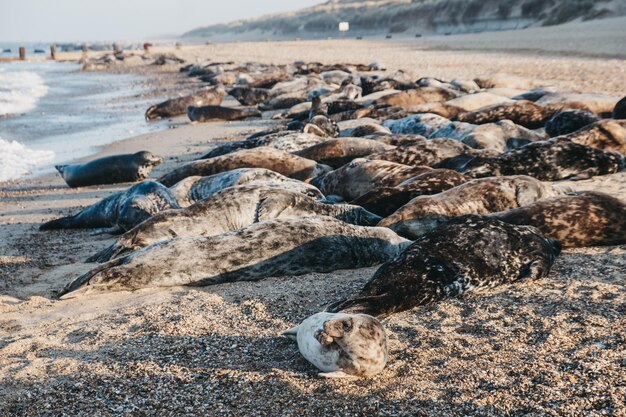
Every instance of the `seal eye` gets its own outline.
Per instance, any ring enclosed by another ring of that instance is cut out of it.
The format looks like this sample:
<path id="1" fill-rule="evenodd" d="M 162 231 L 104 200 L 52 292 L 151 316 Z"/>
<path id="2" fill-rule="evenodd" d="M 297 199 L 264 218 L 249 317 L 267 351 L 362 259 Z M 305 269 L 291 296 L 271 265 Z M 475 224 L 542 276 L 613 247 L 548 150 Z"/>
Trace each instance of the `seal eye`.
<path id="1" fill-rule="evenodd" d="M 353 326 L 352 319 L 348 319 L 342 322 L 342 326 L 344 333 L 347 333 L 351 331 Z"/>

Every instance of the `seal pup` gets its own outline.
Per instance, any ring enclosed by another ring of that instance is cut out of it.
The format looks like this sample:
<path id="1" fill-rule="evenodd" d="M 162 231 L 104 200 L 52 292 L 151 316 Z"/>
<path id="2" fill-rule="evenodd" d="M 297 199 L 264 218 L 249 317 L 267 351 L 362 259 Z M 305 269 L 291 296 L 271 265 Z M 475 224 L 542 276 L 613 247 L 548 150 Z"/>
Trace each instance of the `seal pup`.
<path id="1" fill-rule="evenodd" d="M 190 106 L 187 109 L 187 117 L 193 122 L 231 121 L 245 119 L 251 117 L 261 117 L 262 115 L 259 110 L 247 108 L 232 108 L 220 106 L 204 106 L 200 107 Z"/>
<path id="2" fill-rule="evenodd" d="M 599 149 L 619 152 L 626 155 L 626 120 L 600 120 L 584 127 L 574 132 L 559 137 L 558 139 L 566 140 L 583 145 Z"/>
<path id="3" fill-rule="evenodd" d="M 409 179 L 394 187 L 381 187 L 364 194 L 349 203 L 358 205 L 373 213 L 383 217 L 387 217 L 416 197 L 423 195 L 428 195 L 437 194 L 467 182 L 468 180 L 464 175 L 455 171 L 447 169 L 434 169 Z"/>
<path id="4" fill-rule="evenodd" d="M 120 191 L 113 194 L 71 216 L 64 217 L 43 223 L 39 229 L 48 230 L 90 228 L 111 228 L 104 232 L 115 233 L 120 233 L 130 229 L 160 211 L 179 208 L 178 203 L 166 187 L 159 183 L 152 181 L 147 181 L 132 186 L 126 190 Z"/>
<path id="5" fill-rule="evenodd" d="M 115 155 L 96 159 L 83 164 L 57 165 L 55 167 L 70 188 L 94 185 L 110 184 L 141 181 L 146 179 L 152 171 L 153 167 L 163 162 L 163 158 L 155 155 L 147 151 L 142 151 L 132 154 L 127 154 Z"/>
<path id="6" fill-rule="evenodd" d="M 90 261 L 103 262 L 161 241 L 173 238 L 214 235 L 245 227 L 257 222 L 284 217 L 306 217 L 319 215 L 333 217 L 351 224 L 367 226 L 375 226 L 382 218 L 358 206 L 343 204 L 338 205 L 324 204 L 300 193 L 283 190 L 281 183 L 266 183 L 261 185 L 244 185 L 225 189 L 184 209 L 167 211 L 158 214 L 138 225 L 117 239 L 116 243 L 87 260 Z"/>
<path id="7" fill-rule="evenodd" d="M 390 228 L 399 234 L 408 238 L 414 239 L 430 231 L 447 222 L 452 218 L 470 214 L 485 214 L 497 212 L 519 207 L 547 197 L 562 195 L 570 191 L 570 188 L 540 182 L 536 179 L 528 176 L 509 176 L 503 177 L 484 178 L 470 181 L 435 195 L 425 195 L 414 198 L 395 212 L 381 221 L 378 226 Z"/>
<path id="8" fill-rule="evenodd" d="M 599 192 L 585 191 L 541 200 L 515 209 L 489 215 L 491 217 L 512 224 L 534 226 L 547 237 L 558 240 L 565 247 L 576 247 L 618 245 L 626 243 L 626 204 L 622 201 L 609 195 Z"/>
<path id="9" fill-rule="evenodd" d="M 458 121 L 476 124 L 494 123 L 503 120 L 510 120 L 516 124 L 531 129 L 535 129 L 543 127 L 546 121 L 554 114 L 555 110 L 543 106 L 527 100 L 519 100 L 511 102 L 499 103 L 470 112 L 462 113 L 457 116 Z"/>
<path id="10" fill-rule="evenodd" d="M 205 88 L 193 94 L 182 97 L 170 99 L 164 102 L 149 107 L 145 114 L 146 120 L 154 120 L 158 118 L 163 118 L 179 116 L 186 114 L 188 106 L 193 106 L 220 105 L 226 94 L 222 86 Z"/>
<path id="11" fill-rule="evenodd" d="M 586 146 L 569 141 L 554 138 L 549 140 L 534 142 L 515 150 L 509 151 L 493 157 L 476 157 L 465 164 L 461 170 L 465 175 L 475 178 L 508 175 L 529 175 L 544 181 L 553 181 L 565 179 L 583 179 L 595 176 L 615 173 L 623 169 L 626 165 L 625 157 L 616 152 L 606 151 Z"/>
<path id="12" fill-rule="evenodd" d="M 61 290 L 59 297 L 78 290 L 84 293 L 96 291 L 130 290 L 149 287 L 163 287 L 185 285 L 202 286 L 227 282 L 260 280 L 264 278 L 291 275 L 300 275 L 313 272 L 329 272 L 340 269 L 359 268 L 384 262 L 398 255 L 410 242 L 386 228 L 355 226 L 330 217 L 318 216 L 316 217 L 275 219 L 257 223 L 242 229 L 210 237 L 177 238 L 152 245 L 133 253 L 98 266 L 76 279 Z"/>
<path id="13" fill-rule="evenodd" d="M 339 195 L 349 201 L 354 199 L 376 188 L 386 186 L 393 186 L 397 185 L 403 181 L 432 169 L 425 166 L 409 166 L 386 161 L 357 158 L 351 162 L 337 169 L 312 179 L 311 184 L 315 185 L 324 195 Z"/>
<path id="14" fill-rule="evenodd" d="M 359 313 L 381 317 L 420 306 L 459 296 L 469 292 L 488 289 L 522 280 L 534 280 L 547 276 L 554 261 L 561 249 L 557 241 L 546 238 L 535 227 L 511 225 L 495 219 L 475 218 L 469 217 L 441 227 L 418 239 L 397 257 L 381 266 L 370 280 L 355 297 L 332 304 L 326 310 L 330 312 Z"/>
<path id="15" fill-rule="evenodd" d="M 299 156 L 310 159 L 329 166 L 336 169 L 355 159 L 385 151 L 390 151 L 396 147 L 375 140 L 352 137 L 347 137 L 338 139 L 328 139 L 322 142 L 301 150 L 292 153 Z"/>
<path id="16" fill-rule="evenodd" d="M 594 113 L 582 110 L 568 110 L 557 112 L 545 123 L 545 132 L 551 137 L 553 137 L 570 134 L 589 125 L 600 120 Z"/>
<path id="17" fill-rule="evenodd" d="M 250 149 L 267 146 L 288 152 L 294 152 L 323 142 L 327 139 L 316 135 L 299 132 L 287 131 L 281 131 L 257 137 L 244 139 L 246 140 L 232 142 L 216 147 L 198 159 L 207 159 L 228 154 L 240 149 Z"/>
<path id="18" fill-rule="evenodd" d="M 304 320 L 300 325 L 285 331 L 282 335 L 297 341 L 299 350 L 303 357 L 321 371 L 320 376 L 328 378 L 339 378 L 370 377 L 381 372 L 384 368 L 388 359 L 387 337 L 384 328 L 378 320 L 371 316 L 360 314 L 330 313 L 322 312 L 313 315 Z"/>
<path id="19" fill-rule="evenodd" d="M 331 167 L 270 147 L 262 147 L 254 149 L 241 150 L 225 155 L 207 159 L 189 162 L 161 177 L 158 181 L 167 186 L 171 186 L 183 179 L 190 176 L 207 176 L 239 168 L 265 168 L 289 177 L 301 180 L 307 180 L 331 171 Z"/>
<path id="20" fill-rule="evenodd" d="M 170 193 L 182 208 L 187 207 L 194 203 L 207 198 L 224 189 L 230 187 L 244 185 L 261 185 L 267 183 L 277 184 L 280 183 L 282 189 L 303 194 L 316 199 L 321 199 L 325 196 L 314 186 L 285 176 L 270 170 L 262 168 L 240 168 L 205 177 L 195 176 L 185 178 L 169 188 Z"/>

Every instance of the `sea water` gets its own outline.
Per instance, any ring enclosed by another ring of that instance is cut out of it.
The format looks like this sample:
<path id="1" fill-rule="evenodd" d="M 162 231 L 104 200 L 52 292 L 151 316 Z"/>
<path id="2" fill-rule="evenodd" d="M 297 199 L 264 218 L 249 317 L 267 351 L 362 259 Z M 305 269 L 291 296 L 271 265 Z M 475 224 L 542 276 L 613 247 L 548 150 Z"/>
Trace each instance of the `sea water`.
<path id="1" fill-rule="evenodd" d="M 28 175 L 52 172 L 55 164 L 68 163 L 96 152 L 103 145 L 160 128 L 160 124 L 148 123 L 144 120 L 144 112 L 151 102 L 144 96 L 145 84 L 142 78 L 135 75 L 82 72 L 77 63 L 61 63 L 53 61 L 0 63 L 0 181 L 7 181 Z"/>

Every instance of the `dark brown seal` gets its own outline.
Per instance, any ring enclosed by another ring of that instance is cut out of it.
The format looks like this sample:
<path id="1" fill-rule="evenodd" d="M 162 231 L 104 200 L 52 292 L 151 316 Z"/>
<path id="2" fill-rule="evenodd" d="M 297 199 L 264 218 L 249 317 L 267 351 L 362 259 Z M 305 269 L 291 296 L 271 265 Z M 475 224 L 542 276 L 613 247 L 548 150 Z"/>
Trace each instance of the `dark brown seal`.
<path id="1" fill-rule="evenodd" d="M 261 117 L 261 113 L 258 109 L 240 108 L 232 108 L 220 106 L 212 106 L 204 106 L 200 107 L 188 106 L 187 113 L 188 117 L 191 121 L 200 122 L 223 121 L 230 121 L 239 120 L 251 117 Z"/>

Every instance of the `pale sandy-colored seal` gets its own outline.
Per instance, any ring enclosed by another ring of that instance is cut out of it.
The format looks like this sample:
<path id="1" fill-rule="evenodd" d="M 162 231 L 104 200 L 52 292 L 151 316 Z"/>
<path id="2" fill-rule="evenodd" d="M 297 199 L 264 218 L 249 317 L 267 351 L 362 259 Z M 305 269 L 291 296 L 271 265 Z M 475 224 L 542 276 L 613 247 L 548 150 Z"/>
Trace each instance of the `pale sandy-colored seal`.
<path id="1" fill-rule="evenodd" d="M 605 151 L 564 140 L 553 139 L 531 143 L 518 149 L 506 152 L 494 157 L 476 157 L 462 167 L 464 174 L 474 178 L 505 175 L 529 175 L 544 181 L 554 181 L 564 179 L 582 179 L 600 175 L 613 174 L 625 168 L 626 162 L 624 156 L 616 152 Z"/>
<path id="2" fill-rule="evenodd" d="M 547 197 L 562 195 L 572 190 L 566 187 L 544 183 L 534 178 L 526 176 L 509 176 L 503 177 L 484 178 L 470 181 L 435 195 L 426 195 L 417 197 L 410 201 L 395 212 L 381 221 L 378 226 L 388 227 L 403 236 L 414 239 L 459 216 L 471 214 L 485 214 L 497 212 L 519 207 Z"/>
<path id="3" fill-rule="evenodd" d="M 142 151 L 132 154 L 115 155 L 96 159 L 83 164 L 57 165 L 55 167 L 70 187 L 80 187 L 93 185 L 110 184 L 141 181 L 146 179 L 152 171 L 153 167 L 163 162 L 163 158 L 146 151 Z"/>
<path id="4" fill-rule="evenodd" d="M 252 117 L 261 117 L 261 112 L 258 110 L 250 108 L 233 108 L 221 106 L 215 106 L 212 105 L 208 106 L 203 106 L 199 107 L 191 106 L 187 107 L 187 115 L 190 120 L 194 122 L 228 121 L 240 120 Z"/>
<path id="5" fill-rule="evenodd" d="M 137 288 L 188 285 L 201 286 L 226 282 L 258 280 L 271 276 L 298 275 L 314 272 L 328 272 L 340 269 L 357 268 L 374 265 L 391 259 L 403 250 L 410 242 L 386 228 L 355 226 L 330 217 L 317 217 L 276 219 L 254 224 L 245 228 L 215 236 L 173 239 L 155 244 L 133 253 L 98 266 L 70 283 L 60 292 L 60 296 L 79 290 L 83 292 L 139 289 Z"/>
<path id="6" fill-rule="evenodd" d="M 437 194 L 467 182 L 468 180 L 464 175 L 455 171 L 446 169 L 434 169 L 418 175 L 407 180 L 394 187 L 381 187 L 364 194 L 356 199 L 351 201 L 351 204 L 359 205 L 371 212 L 384 217 L 390 216 L 394 212 L 414 198 L 419 196 Z"/>
<path id="7" fill-rule="evenodd" d="M 70 229 L 85 228 L 110 228 L 109 233 L 120 233 L 130 229 L 160 211 L 179 208 L 178 203 L 165 186 L 153 181 L 147 181 L 132 186 L 126 190 L 117 192 L 86 208 L 74 215 L 53 220 L 42 224 L 40 230 Z"/>
<path id="8" fill-rule="evenodd" d="M 384 328 L 378 320 L 371 316 L 360 314 L 330 313 L 321 312 L 313 315 L 304 320 L 300 325 L 286 331 L 282 334 L 297 341 L 299 351 L 308 361 L 321 371 L 320 376 L 330 378 L 370 377 L 381 372 L 384 368 L 388 359 L 387 337 Z"/>
<path id="9" fill-rule="evenodd" d="M 325 204 L 303 194 L 282 189 L 283 183 L 265 183 L 260 185 L 245 185 L 227 188 L 184 209 L 162 212 L 141 223 L 118 238 L 116 243 L 90 258 L 89 261 L 103 262 L 164 240 L 183 237 L 211 236 L 248 226 L 255 223 L 277 218 L 291 217 L 330 216 L 351 224 L 366 226 L 375 226 L 382 218 L 358 206 L 343 204 L 337 205 Z"/>
<path id="10" fill-rule="evenodd" d="M 273 171 L 262 168 L 240 168 L 204 177 L 198 176 L 194 176 L 185 178 L 169 188 L 171 194 L 176 200 L 181 207 L 187 207 L 194 203 L 209 197 L 214 194 L 226 188 L 235 186 L 246 185 L 259 185 L 267 183 L 280 184 L 282 189 L 295 192 L 301 193 L 313 198 L 320 199 L 325 197 L 317 188 L 310 184 L 290 178 Z"/>
<path id="11" fill-rule="evenodd" d="M 373 160 L 359 158 L 337 169 L 315 178 L 310 182 L 326 195 L 337 195 L 341 196 L 347 200 L 352 200 L 376 188 L 386 186 L 394 186 L 408 179 L 431 169 L 425 166 L 408 166 L 387 161 Z"/>
<path id="12" fill-rule="evenodd" d="M 508 223 L 519 225 L 528 225 L 536 227 L 547 237 L 558 240 L 565 247 L 577 247 L 611 245 L 618 245 L 626 243 L 626 205 L 623 201 L 603 193 L 587 191 L 540 200 L 519 208 L 493 214 L 489 216 Z"/>
<path id="13" fill-rule="evenodd" d="M 149 120 L 160 118 L 174 117 L 186 114 L 188 106 L 220 105 L 226 93 L 222 87 L 214 87 L 212 88 L 205 88 L 193 94 L 182 97 L 170 99 L 157 105 L 151 106 L 146 112 L 145 117 Z"/>
<path id="14" fill-rule="evenodd" d="M 171 186 L 183 179 L 190 176 L 207 176 L 239 168 L 265 168 L 289 177 L 301 180 L 307 180 L 331 171 L 331 167 L 270 147 L 262 147 L 254 149 L 241 150 L 225 155 L 208 159 L 189 162 L 161 177 L 158 181 L 167 186 Z"/>
<path id="15" fill-rule="evenodd" d="M 373 154 L 394 149 L 395 147 L 375 140 L 352 137 L 344 137 L 346 138 L 328 139 L 320 143 L 298 151 L 294 152 L 296 155 L 313 160 L 323 164 L 328 165 L 335 169 L 340 167 L 348 163 L 357 158 L 361 158 Z"/>
<path id="16" fill-rule="evenodd" d="M 441 227 L 417 240 L 397 257 L 381 266 L 360 292 L 352 298 L 332 304 L 327 310 L 331 312 L 360 313 L 376 316 L 383 316 L 479 290 L 493 288 L 500 285 L 528 279 L 534 280 L 547 276 L 551 267 L 561 248 L 557 241 L 546 238 L 535 227 L 511 225 L 495 219 L 469 218 L 459 220 Z"/>

